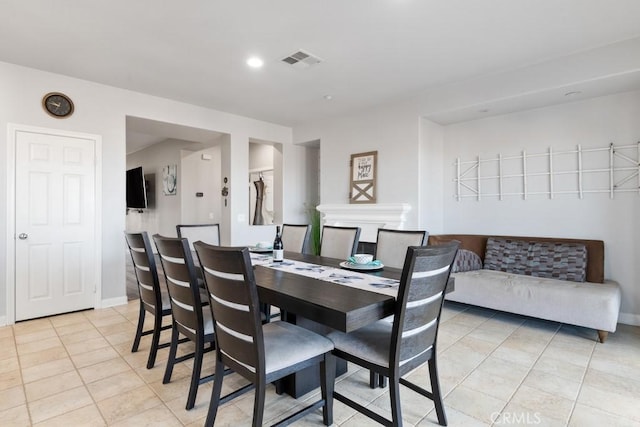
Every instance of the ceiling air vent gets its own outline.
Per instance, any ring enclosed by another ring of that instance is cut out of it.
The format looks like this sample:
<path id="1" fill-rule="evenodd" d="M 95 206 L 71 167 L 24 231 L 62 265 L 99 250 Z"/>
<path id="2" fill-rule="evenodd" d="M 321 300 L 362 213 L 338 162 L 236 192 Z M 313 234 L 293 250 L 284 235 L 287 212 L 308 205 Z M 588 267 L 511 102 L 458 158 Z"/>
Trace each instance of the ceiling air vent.
<path id="1" fill-rule="evenodd" d="M 307 68 L 323 61 L 321 59 L 309 53 L 302 50 L 300 50 L 282 59 L 282 61 L 294 67 L 299 68 Z"/>

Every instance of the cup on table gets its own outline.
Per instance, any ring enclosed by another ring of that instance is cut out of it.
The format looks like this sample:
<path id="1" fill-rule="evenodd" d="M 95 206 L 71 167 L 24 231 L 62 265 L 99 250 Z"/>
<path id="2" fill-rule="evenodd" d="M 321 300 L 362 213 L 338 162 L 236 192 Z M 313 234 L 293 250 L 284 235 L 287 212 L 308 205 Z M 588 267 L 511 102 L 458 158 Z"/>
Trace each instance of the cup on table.
<path id="1" fill-rule="evenodd" d="M 353 257 L 354 263 L 362 265 L 367 264 L 373 261 L 373 255 L 369 254 L 354 254 Z"/>

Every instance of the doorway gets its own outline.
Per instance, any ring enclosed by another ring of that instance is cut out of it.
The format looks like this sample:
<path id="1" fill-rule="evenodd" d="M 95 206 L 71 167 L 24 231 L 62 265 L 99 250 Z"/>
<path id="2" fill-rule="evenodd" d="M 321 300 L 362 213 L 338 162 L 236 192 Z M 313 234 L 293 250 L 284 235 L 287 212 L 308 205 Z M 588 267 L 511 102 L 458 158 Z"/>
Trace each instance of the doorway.
<path id="1" fill-rule="evenodd" d="M 101 291 L 100 257 L 101 237 L 99 173 L 101 161 L 101 141 L 100 136 L 24 126 L 10 125 L 8 151 L 8 235 L 11 240 L 7 246 L 7 323 L 99 306 Z"/>

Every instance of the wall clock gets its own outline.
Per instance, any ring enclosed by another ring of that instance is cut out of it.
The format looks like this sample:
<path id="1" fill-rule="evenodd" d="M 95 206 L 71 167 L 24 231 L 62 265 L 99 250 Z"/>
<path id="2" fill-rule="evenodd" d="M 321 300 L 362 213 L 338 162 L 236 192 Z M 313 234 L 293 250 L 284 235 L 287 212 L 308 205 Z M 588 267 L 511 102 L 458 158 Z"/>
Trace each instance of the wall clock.
<path id="1" fill-rule="evenodd" d="M 65 118 L 71 116 L 74 111 L 74 104 L 68 96 L 58 92 L 52 92 L 45 95 L 42 100 L 42 105 L 46 112 L 53 117 L 58 118 Z"/>

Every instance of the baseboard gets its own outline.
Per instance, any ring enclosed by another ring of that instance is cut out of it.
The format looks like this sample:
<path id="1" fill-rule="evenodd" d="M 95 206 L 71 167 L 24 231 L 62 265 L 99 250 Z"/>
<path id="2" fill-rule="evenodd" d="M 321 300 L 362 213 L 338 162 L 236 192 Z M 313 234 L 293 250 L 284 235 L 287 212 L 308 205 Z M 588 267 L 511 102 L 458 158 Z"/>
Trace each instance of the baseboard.
<path id="1" fill-rule="evenodd" d="M 0 316 L 0 327 L 7 326 L 7 321 L 6 316 Z"/>
<path id="2" fill-rule="evenodd" d="M 101 302 L 100 307 L 95 307 L 98 308 L 105 308 L 123 305 L 126 305 L 128 302 L 126 295 L 121 297 L 111 298 L 101 300 Z"/>
<path id="3" fill-rule="evenodd" d="M 640 326 L 640 315 L 638 314 L 624 313 L 620 313 L 619 316 L 619 323 L 635 326 Z"/>

